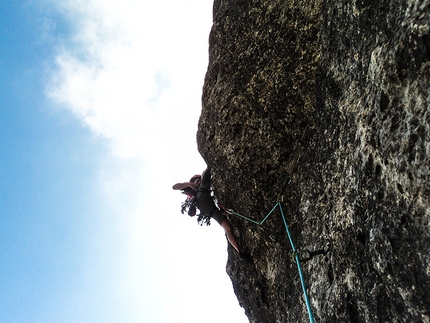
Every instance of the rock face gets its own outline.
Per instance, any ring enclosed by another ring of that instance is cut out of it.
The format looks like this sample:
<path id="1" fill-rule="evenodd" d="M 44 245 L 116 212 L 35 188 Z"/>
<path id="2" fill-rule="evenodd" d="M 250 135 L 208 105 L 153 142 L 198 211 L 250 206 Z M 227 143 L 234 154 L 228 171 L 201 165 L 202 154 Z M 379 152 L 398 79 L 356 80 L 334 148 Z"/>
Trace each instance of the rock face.
<path id="1" fill-rule="evenodd" d="M 209 41 L 209 65 L 203 89 L 203 105 L 197 136 L 199 151 L 208 164 L 212 166 L 214 191 L 223 204 L 241 214 L 258 221 L 262 220 L 280 199 L 296 247 L 302 250 L 301 257 L 305 257 L 305 250 L 318 250 L 330 241 L 331 251 L 301 263 L 315 322 L 430 322 L 430 43 L 430 0 L 349 0 L 214 0 L 214 22 Z M 239 301 L 251 322 L 309 322 L 296 264 L 292 259 L 290 245 L 280 213 L 276 211 L 260 226 L 236 216 L 229 217 L 241 242 L 253 257 L 253 263 L 243 261 L 230 247 L 227 268 Z"/>

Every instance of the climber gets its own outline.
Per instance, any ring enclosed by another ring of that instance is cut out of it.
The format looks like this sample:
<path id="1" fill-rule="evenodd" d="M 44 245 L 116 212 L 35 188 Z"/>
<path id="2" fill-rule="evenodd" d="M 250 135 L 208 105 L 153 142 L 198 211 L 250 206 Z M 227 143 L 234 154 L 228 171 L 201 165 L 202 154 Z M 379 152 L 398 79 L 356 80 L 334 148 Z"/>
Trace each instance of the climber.
<path id="1" fill-rule="evenodd" d="M 217 207 L 214 202 L 213 198 L 210 193 L 210 183 L 211 179 L 210 168 L 207 168 L 203 173 L 203 175 L 196 175 L 191 178 L 189 182 L 178 183 L 173 186 L 173 190 L 182 190 L 182 192 L 191 198 L 195 198 L 197 208 L 204 214 L 214 219 L 224 228 L 227 238 L 230 243 L 241 256 L 246 254 L 239 245 L 235 236 L 234 235 L 232 226 L 228 220 Z"/>

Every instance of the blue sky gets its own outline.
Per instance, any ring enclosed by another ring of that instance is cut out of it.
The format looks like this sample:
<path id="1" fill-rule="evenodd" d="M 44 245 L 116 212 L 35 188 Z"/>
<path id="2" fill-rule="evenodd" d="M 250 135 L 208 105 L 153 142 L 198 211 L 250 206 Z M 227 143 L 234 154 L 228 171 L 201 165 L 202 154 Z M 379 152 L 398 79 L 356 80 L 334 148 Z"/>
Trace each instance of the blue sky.
<path id="1" fill-rule="evenodd" d="M 180 214 L 181 195 L 171 190 L 172 185 L 202 171 L 205 165 L 197 151 L 195 136 L 201 105 L 201 90 L 207 65 L 207 42 L 211 25 L 212 2 L 208 0 L 176 2 L 167 0 L 146 4 L 136 0 L 112 1 L 3 1 L 0 7 L 0 171 L 0 321 L 12 323 L 65 322 L 83 323 L 136 322 L 248 322 L 238 304 L 225 269 L 227 243 L 221 228 L 215 224 L 207 228 L 199 227 L 195 220 Z"/>

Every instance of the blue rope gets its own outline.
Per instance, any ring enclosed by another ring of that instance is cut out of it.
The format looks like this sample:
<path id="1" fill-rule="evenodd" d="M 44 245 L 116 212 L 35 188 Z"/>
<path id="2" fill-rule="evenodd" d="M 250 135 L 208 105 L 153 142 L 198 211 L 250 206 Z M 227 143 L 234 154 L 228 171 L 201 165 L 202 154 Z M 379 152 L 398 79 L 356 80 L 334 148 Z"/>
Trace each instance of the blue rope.
<path id="1" fill-rule="evenodd" d="M 226 210 L 228 213 L 236 215 L 245 219 L 253 223 L 258 225 L 262 225 L 269 217 L 274 211 L 279 206 L 280 211 L 285 227 L 293 252 L 294 257 L 297 264 L 299 274 L 303 291 L 304 296 L 307 309 L 309 317 L 310 323 L 314 323 L 314 319 L 311 307 L 310 302 L 306 289 L 304 277 L 299 258 L 298 252 L 295 246 L 290 232 L 288 226 L 282 207 L 280 202 L 278 201 L 272 209 L 262 221 L 258 222 L 252 219 L 246 217 L 229 209 Z"/>

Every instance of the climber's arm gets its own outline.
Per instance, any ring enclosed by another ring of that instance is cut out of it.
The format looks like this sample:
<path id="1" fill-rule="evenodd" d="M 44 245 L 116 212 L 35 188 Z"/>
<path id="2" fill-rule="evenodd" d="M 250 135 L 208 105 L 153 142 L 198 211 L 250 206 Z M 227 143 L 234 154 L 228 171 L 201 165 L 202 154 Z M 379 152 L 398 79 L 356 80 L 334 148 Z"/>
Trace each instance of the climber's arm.
<path id="1" fill-rule="evenodd" d="M 190 182 L 186 182 L 182 183 L 178 183 L 172 186 L 174 187 L 171 187 L 175 190 L 181 190 L 186 188 L 189 187 L 193 188 L 195 190 L 199 189 L 197 188 L 199 187 L 195 184 Z"/>
<path id="2" fill-rule="evenodd" d="M 200 187 L 207 189 L 211 188 L 210 187 L 211 177 L 210 167 L 209 167 L 203 172 Z"/>

